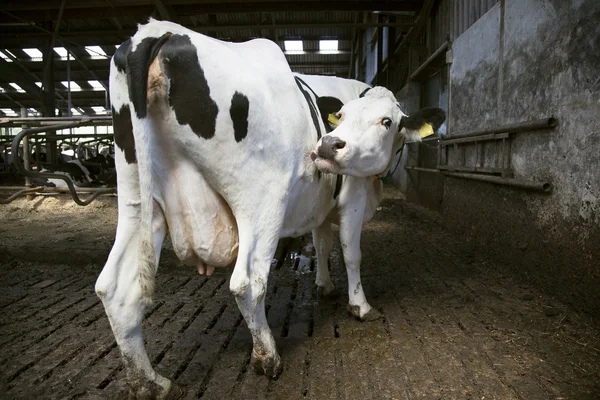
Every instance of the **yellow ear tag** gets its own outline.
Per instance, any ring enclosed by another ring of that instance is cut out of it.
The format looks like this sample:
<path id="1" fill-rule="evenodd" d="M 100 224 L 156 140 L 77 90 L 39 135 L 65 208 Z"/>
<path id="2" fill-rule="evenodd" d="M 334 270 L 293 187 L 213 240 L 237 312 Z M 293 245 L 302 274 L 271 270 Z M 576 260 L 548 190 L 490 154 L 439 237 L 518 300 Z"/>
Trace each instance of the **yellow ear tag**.
<path id="1" fill-rule="evenodd" d="M 330 113 L 328 116 L 328 122 L 335 126 L 338 126 L 340 122 L 338 118 L 336 117 L 334 113 Z"/>
<path id="2" fill-rule="evenodd" d="M 434 133 L 433 129 L 431 125 L 427 123 L 424 123 L 420 129 L 419 132 L 421 138 L 424 138 L 433 135 Z"/>

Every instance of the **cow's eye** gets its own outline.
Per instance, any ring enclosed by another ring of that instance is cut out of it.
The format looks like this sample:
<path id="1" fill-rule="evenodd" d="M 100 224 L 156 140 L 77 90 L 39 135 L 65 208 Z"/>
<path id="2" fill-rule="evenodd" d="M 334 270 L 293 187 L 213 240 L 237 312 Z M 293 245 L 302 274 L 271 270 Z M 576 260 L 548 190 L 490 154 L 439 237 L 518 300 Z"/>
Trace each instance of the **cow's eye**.
<path id="1" fill-rule="evenodd" d="M 390 118 L 383 118 L 381 122 L 381 124 L 387 128 L 388 130 L 391 126 L 392 122 Z"/>

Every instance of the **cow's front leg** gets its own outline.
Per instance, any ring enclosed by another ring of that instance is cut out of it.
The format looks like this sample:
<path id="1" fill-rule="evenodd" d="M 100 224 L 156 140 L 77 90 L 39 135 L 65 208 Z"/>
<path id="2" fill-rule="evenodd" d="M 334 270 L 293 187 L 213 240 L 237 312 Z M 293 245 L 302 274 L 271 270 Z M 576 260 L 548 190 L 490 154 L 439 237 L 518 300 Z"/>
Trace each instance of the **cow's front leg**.
<path id="1" fill-rule="evenodd" d="M 382 317 L 381 313 L 370 306 L 364 293 L 361 281 L 360 272 L 361 255 L 360 242 L 364 211 L 364 198 L 356 195 L 355 202 L 341 210 L 340 221 L 340 238 L 348 279 L 348 290 L 349 300 L 348 311 L 356 317 L 364 321 L 369 320 L 374 320 Z"/>
<path id="2" fill-rule="evenodd" d="M 264 374 L 271 378 L 276 378 L 282 370 L 282 365 L 273 336 L 268 324 L 265 312 L 265 298 L 271 262 L 277 246 L 280 226 L 253 226 L 245 224 L 238 218 L 239 240 L 238 258 L 230 282 L 230 289 L 234 296 L 253 338 L 253 347 L 251 357 L 251 363 L 254 369 L 258 373 Z"/>
<path id="3" fill-rule="evenodd" d="M 333 240 L 331 227 L 331 223 L 325 221 L 323 224 L 312 231 L 313 243 L 316 250 L 317 260 L 317 270 L 315 282 L 317 286 L 319 294 L 327 297 L 335 293 L 335 286 L 331 280 L 330 273 L 328 266 L 328 261 L 333 245 Z"/>

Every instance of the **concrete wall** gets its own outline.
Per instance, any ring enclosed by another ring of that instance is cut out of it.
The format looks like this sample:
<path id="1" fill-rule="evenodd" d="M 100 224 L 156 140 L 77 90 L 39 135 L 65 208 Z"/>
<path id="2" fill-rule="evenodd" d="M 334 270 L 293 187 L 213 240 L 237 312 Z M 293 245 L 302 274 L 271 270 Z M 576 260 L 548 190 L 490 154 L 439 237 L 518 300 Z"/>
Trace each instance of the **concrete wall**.
<path id="1" fill-rule="evenodd" d="M 554 192 L 547 195 L 453 178 L 445 178 L 441 210 L 445 224 L 505 262 L 507 270 L 520 274 L 551 292 L 590 312 L 600 315 L 600 186 L 600 0 L 503 0 L 453 42 L 453 62 L 450 73 L 450 97 L 449 134 L 487 127 L 532 120 L 553 115 L 559 119 L 559 126 L 554 130 L 516 134 L 512 141 L 511 164 L 515 177 L 534 181 L 547 180 L 554 184 Z M 484 163 L 491 163 L 498 157 L 497 150 L 491 147 L 486 149 Z M 466 150 L 465 159 L 471 157 L 475 147 Z M 450 152 L 449 160 L 457 159 L 460 155 Z"/>

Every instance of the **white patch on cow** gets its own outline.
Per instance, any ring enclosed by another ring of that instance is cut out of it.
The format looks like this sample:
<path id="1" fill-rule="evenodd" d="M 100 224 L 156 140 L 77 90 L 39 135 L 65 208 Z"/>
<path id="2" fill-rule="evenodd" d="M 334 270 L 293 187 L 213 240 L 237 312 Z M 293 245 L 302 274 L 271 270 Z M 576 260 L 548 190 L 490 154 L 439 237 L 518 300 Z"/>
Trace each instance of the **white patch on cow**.
<path id="1" fill-rule="evenodd" d="M 48 179 L 48 183 L 52 184 L 57 188 L 68 188 L 68 187 L 65 181 L 61 179 Z M 46 169 L 43 169 L 39 172 L 44 173 L 52 173 L 66 176 L 73 180 L 73 178 L 68 174 L 64 172 L 58 171 L 50 171 Z"/>
<path id="2" fill-rule="evenodd" d="M 111 90 L 109 92 L 112 107 L 116 112 L 120 111 L 121 107 L 130 103 L 128 91 L 127 86 L 127 78 L 126 74 L 120 72 L 117 67 L 113 58 L 110 63 L 110 69 L 109 86 Z"/>

